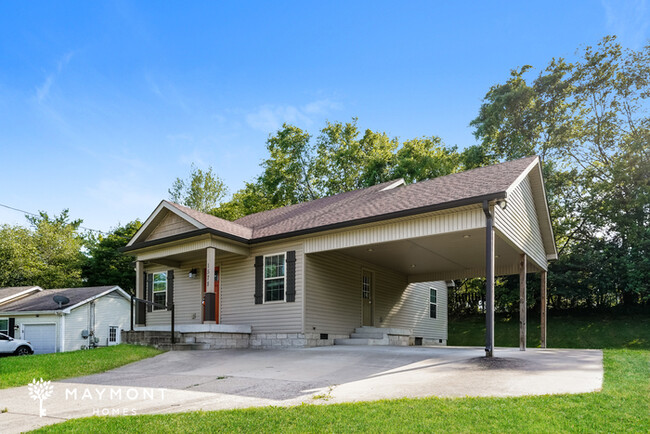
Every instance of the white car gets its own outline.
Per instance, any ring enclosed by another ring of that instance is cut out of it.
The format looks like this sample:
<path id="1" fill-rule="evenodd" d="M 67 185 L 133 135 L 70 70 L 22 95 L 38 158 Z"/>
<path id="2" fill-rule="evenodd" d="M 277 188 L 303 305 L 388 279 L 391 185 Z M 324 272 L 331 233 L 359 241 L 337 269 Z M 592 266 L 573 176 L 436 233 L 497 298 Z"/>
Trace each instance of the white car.
<path id="1" fill-rule="evenodd" d="M 8 336 L 0 332 L 0 354 L 4 354 L 27 355 L 35 353 L 30 342 L 20 339 L 16 339 Z"/>

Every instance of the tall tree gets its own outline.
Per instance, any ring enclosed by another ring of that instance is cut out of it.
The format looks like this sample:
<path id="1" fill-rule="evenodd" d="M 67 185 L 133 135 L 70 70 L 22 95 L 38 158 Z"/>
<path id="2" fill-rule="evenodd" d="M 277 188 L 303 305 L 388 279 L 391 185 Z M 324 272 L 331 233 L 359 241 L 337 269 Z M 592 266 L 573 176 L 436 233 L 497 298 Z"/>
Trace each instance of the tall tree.
<path id="1" fill-rule="evenodd" d="M 223 198 L 227 195 L 227 189 L 224 183 L 217 175 L 213 173 L 212 166 L 205 171 L 192 164 L 191 171 L 188 179 L 176 178 L 172 186 L 168 191 L 170 200 L 202 212 L 209 212 L 218 206 Z"/>
<path id="2" fill-rule="evenodd" d="M 122 254 L 119 249 L 125 246 L 143 224 L 136 220 L 125 225 L 117 227 L 107 234 L 94 237 L 88 247 L 87 257 L 82 268 L 82 276 L 88 286 L 117 285 L 128 292 L 134 293 L 135 277 L 135 272 L 132 264 L 133 258 Z"/>

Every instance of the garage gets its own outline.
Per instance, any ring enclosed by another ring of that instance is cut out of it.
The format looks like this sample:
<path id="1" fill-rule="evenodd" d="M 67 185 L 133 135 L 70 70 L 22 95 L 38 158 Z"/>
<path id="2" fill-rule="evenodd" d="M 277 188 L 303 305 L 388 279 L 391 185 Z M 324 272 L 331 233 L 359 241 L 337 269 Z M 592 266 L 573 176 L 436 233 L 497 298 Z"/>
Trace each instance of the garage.
<path id="1" fill-rule="evenodd" d="M 55 324 L 23 324 L 24 339 L 31 343 L 34 349 L 34 353 L 37 354 L 54 353 L 56 350 L 56 328 Z"/>

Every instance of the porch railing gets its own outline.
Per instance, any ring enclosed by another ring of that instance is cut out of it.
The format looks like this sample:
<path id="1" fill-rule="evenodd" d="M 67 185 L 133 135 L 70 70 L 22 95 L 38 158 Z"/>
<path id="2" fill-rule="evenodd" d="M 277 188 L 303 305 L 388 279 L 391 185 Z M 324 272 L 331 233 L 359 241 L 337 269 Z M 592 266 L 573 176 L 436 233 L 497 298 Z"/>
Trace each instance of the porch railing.
<path id="1" fill-rule="evenodd" d="M 171 344 L 175 344 L 175 337 L 174 333 L 175 329 L 175 315 L 174 304 L 172 303 L 166 305 L 138 298 L 132 295 L 131 296 L 130 317 L 130 321 L 131 331 L 134 331 L 134 322 L 135 306 L 137 306 L 137 303 L 142 303 L 153 307 L 162 308 L 170 311 L 171 319 Z"/>

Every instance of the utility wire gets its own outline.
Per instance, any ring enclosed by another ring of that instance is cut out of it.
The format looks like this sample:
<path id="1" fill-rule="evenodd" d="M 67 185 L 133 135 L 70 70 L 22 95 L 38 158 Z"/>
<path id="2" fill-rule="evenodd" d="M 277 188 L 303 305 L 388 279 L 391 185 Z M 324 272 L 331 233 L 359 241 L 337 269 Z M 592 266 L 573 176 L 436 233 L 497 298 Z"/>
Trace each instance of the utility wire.
<path id="1" fill-rule="evenodd" d="M 1 206 L 5 208 L 19 212 L 36 217 L 40 217 L 40 215 L 30 212 L 16 208 L 0 203 L 0 207 Z M 106 234 L 106 233 L 100 230 L 88 228 L 83 226 L 79 226 L 79 228 L 90 231 L 97 232 L 101 234 Z"/>

